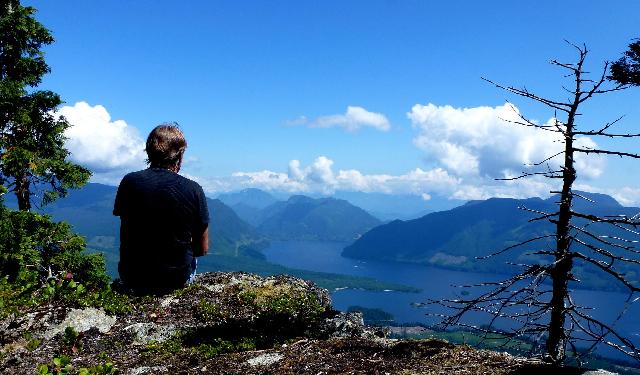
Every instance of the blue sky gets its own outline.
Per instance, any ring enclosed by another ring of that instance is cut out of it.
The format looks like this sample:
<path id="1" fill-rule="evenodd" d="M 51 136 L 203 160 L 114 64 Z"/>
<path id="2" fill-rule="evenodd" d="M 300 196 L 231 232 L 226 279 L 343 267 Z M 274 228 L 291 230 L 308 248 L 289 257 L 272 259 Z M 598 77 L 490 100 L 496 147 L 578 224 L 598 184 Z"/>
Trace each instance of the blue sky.
<path id="1" fill-rule="evenodd" d="M 508 117 L 507 99 L 528 117 L 545 123 L 554 115 L 550 110 L 505 93 L 482 81 L 480 77 L 527 88 L 552 98 L 564 99 L 562 71 L 547 63 L 552 58 L 572 63 L 577 55 L 564 39 L 589 47 L 588 67 L 597 73 L 605 60 L 617 59 L 634 37 L 640 37 L 640 2 L 552 1 L 264 1 L 95 1 L 67 0 L 63 1 L 23 1 L 39 10 L 37 18 L 52 30 L 57 42 L 45 50 L 52 70 L 41 86 L 60 93 L 68 106 L 60 110 L 73 124 L 68 145 L 77 161 L 95 170 L 94 181 L 116 184 L 125 172 L 143 167 L 141 143 L 153 126 L 165 121 L 178 121 L 187 135 L 189 147 L 183 173 L 201 183 L 209 194 L 252 186 L 294 192 L 330 194 L 337 190 L 369 191 L 451 197 L 469 199 L 490 197 L 545 195 L 552 187 L 546 181 L 534 180 L 512 185 L 494 181 L 495 177 L 527 169 L 524 165 L 553 151 L 553 140 L 521 130 L 506 129 L 497 116 Z M 625 203 L 640 204 L 640 180 L 635 172 L 640 163 L 595 158 L 582 160 L 578 187 L 612 194 Z M 582 122 L 586 130 L 626 114 L 618 131 L 640 131 L 640 87 L 594 99 L 584 107 Z M 625 141 L 618 146 L 628 151 L 638 150 L 638 141 Z M 619 147 L 607 140 L 584 140 L 601 146 Z"/>

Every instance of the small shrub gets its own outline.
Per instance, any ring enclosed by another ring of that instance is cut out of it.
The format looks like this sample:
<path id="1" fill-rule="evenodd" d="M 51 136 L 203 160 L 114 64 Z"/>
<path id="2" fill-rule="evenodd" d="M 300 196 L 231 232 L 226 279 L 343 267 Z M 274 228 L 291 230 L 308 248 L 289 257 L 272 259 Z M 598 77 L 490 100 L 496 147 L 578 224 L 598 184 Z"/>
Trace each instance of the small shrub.
<path id="1" fill-rule="evenodd" d="M 79 352 L 82 348 L 82 344 L 81 340 L 83 335 L 76 331 L 74 327 L 67 326 L 64 331 L 62 341 L 64 351 L 69 351 L 75 353 Z"/>
<path id="2" fill-rule="evenodd" d="M 35 213 L 9 210 L 0 205 L 0 292 L 0 319 L 25 307 L 36 306 L 46 302 L 50 303 L 59 302 L 81 307 L 89 306 L 103 308 L 109 313 L 123 313 L 131 310 L 131 305 L 126 296 L 113 291 L 110 287 L 103 256 L 99 254 L 84 254 L 85 242 L 82 237 L 72 232 L 69 225 L 63 222 L 53 222 L 48 216 Z"/>
<path id="3" fill-rule="evenodd" d="M 244 337 L 236 341 L 225 340 L 220 338 L 214 339 L 209 342 L 201 344 L 195 347 L 195 351 L 204 358 L 209 359 L 225 353 L 230 353 L 254 350 L 256 349 L 257 345 L 254 339 L 248 337 Z"/>
<path id="4" fill-rule="evenodd" d="M 208 302 L 205 300 L 200 300 L 196 312 L 197 316 L 205 321 L 209 321 L 217 319 L 223 317 L 223 313 L 221 309 L 218 305 Z"/>
<path id="5" fill-rule="evenodd" d="M 40 375 L 110 375 L 117 373 L 117 369 L 112 362 L 108 361 L 106 363 L 100 364 L 87 368 L 80 368 L 76 371 L 72 365 L 69 357 L 63 355 L 53 359 L 51 368 L 45 364 L 38 365 L 37 374 Z"/>

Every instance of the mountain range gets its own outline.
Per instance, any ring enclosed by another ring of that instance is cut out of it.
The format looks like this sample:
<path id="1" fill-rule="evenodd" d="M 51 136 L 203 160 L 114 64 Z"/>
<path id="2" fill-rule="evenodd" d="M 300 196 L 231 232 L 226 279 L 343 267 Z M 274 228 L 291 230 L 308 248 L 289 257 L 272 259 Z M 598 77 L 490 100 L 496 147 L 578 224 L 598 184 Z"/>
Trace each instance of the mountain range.
<path id="1" fill-rule="evenodd" d="M 334 241 L 346 241 L 350 242 L 381 223 L 379 220 L 360 208 L 355 206 L 344 200 L 331 198 L 312 198 L 300 195 L 296 195 L 283 202 L 277 202 L 265 208 L 260 212 L 262 218 L 256 230 L 271 239 L 282 240 L 311 240 Z"/>
<path id="2" fill-rule="evenodd" d="M 314 198 L 302 195 L 294 195 L 285 200 L 278 200 L 273 195 L 258 189 L 245 189 L 238 192 L 221 194 L 217 198 L 233 209 L 239 217 L 256 228 L 257 232 L 272 240 L 303 240 L 326 241 L 340 241 L 351 242 L 373 227 L 380 225 L 381 221 L 364 210 L 343 199 L 328 198 L 324 197 Z"/>
<path id="3" fill-rule="evenodd" d="M 383 223 L 366 211 L 342 199 L 330 198 L 315 198 L 299 195 L 280 200 L 258 188 L 222 195 L 217 199 L 209 199 L 211 252 L 220 256 L 205 260 L 216 267 L 232 269 L 238 265 L 246 266 L 248 270 L 265 270 L 274 266 L 265 262 L 261 249 L 265 248 L 270 240 L 284 240 L 340 241 L 352 243 L 343 250 L 343 256 L 366 260 L 415 263 L 462 270 L 497 273 L 510 272 L 504 263 L 541 263 L 545 261 L 540 255 L 531 255 L 532 250 L 554 248 L 553 237 L 535 244 L 530 244 L 482 261 L 476 259 L 539 235 L 553 235 L 555 227 L 546 221 L 529 221 L 535 215 L 518 208 L 547 212 L 556 210 L 557 197 L 521 199 L 494 198 L 481 201 L 471 201 L 452 209 L 429 213 L 417 219 L 399 220 Z M 110 273 L 114 275 L 118 257 L 119 219 L 111 214 L 117 187 L 92 183 L 45 207 L 43 211 L 55 219 L 70 222 L 76 231 L 87 238 L 88 247 L 105 253 Z M 574 208 L 579 211 L 601 215 L 634 215 L 640 212 L 639 208 L 621 206 L 617 201 L 607 195 L 582 193 L 589 200 L 574 198 Z M 576 264 L 575 273 L 586 288 L 612 289 L 611 282 L 594 273 L 588 266 Z M 589 228 L 597 235 L 621 236 L 621 232 L 612 231 L 596 224 Z M 638 279 L 636 270 L 624 267 L 620 269 L 632 278 Z M 16 206 L 14 197 L 7 193 L 5 201 L 8 206 Z M 576 219 L 576 225 L 585 224 Z"/>
<path id="4" fill-rule="evenodd" d="M 210 255 L 198 259 L 199 269 L 203 270 L 236 271 L 240 270 L 265 275 L 288 274 L 315 281 L 320 286 L 331 289 L 347 287 L 370 290 L 383 290 L 416 291 L 416 288 L 389 282 L 382 282 L 373 278 L 309 271 L 289 268 L 267 262 L 261 250 L 269 244 L 268 239 L 251 225 L 237 216 L 233 209 L 218 199 L 207 198 L 210 215 Z M 36 211 L 50 215 L 56 221 L 64 220 L 71 224 L 74 231 L 85 236 L 89 250 L 104 253 L 108 272 L 113 277 L 117 276 L 117 263 L 119 259 L 119 218 L 111 215 L 117 187 L 93 183 L 89 183 L 81 189 L 70 191 L 68 196 Z M 331 200 L 326 201 L 302 197 L 297 197 L 285 202 L 280 202 L 271 209 L 275 221 L 281 221 L 287 231 L 296 226 L 286 218 L 296 214 L 309 219 L 303 223 L 311 224 L 316 220 L 319 224 L 317 233 L 326 233 L 333 228 L 330 224 L 325 224 L 326 218 L 322 218 L 320 214 L 325 214 L 329 217 L 342 217 L 339 213 L 335 215 L 327 208 L 336 207 L 344 209 L 349 213 L 361 214 L 360 210 L 342 201 Z M 4 203 L 9 207 L 15 209 L 17 205 L 14 194 L 5 194 Z M 308 200 L 307 210 L 302 209 L 297 203 Z M 273 233 L 283 233 L 276 228 L 272 225 Z M 249 200 L 250 204 L 260 204 L 260 201 Z M 235 203 L 243 204 L 243 199 Z M 251 194 L 262 194 L 255 191 Z"/>
<path id="5" fill-rule="evenodd" d="M 119 234 L 120 219 L 112 214 L 114 200 L 118 187 L 93 183 L 89 183 L 81 189 L 70 191 L 68 196 L 43 207 L 40 211 L 51 216 L 55 221 L 65 221 L 71 224 L 74 230 L 86 238 L 88 248 L 100 251 L 105 254 L 109 273 L 115 275 L 118 258 Z M 267 245 L 266 239 L 260 235 L 248 224 L 240 219 L 233 210 L 217 199 L 207 198 L 210 215 L 210 253 L 236 256 L 241 253 L 262 256 L 256 251 Z M 7 194 L 5 200 L 6 205 L 13 208 L 17 206 L 14 195 Z"/>
<path id="6" fill-rule="evenodd" d="M 539 198 L 521 199 L 494 198 L 482 201 L 472 201 L 451 210 L 431 213 L 417 219 L 405 221 L 396 220 L 374 228 L 343 250 L 343 256 L 361 259 L 415 263 L 464 270 L 500 273 L 510 272 L 504 262 L 533 264 L 544 262 L 542 256 L 530 254 L 535 250 L 555 247 L 553 235 L 546 240 L 528 244 L 485 260 L 477 259 L 538 236 L 554 234 L 555 227 L 546 220 L 530 221 L 536 215 L 521 208 L 541 212 L 554 212 L 557 208 L 557 196 L 543 200 Z M 580 193 L 594 203 L 575 197 L 574 210 L 599 215 L 634 215 L 640 212 L 640 208 L 624 207 L 607 195 L 600 194 Z M 610 289 L 612 284 L 599 274 L 595 275 L 592 268 L 577 263 L 574 269 L 577 277 L 582 280 L 583 286 Z M 594 234 L 621 236 L 620 231 L 596 224 L 588 227 Z M 576 226 L 585 225 L 579 220 L 573 220 Z M 634 272 L 624 267 L 620 267 L 622 272 Z M 634 235 L 627 233 L 626 237 Z"/>
<path id="7" fill-rule="evenodd" d="M 422 196 L 407 194 L 393 194 L 341 191 L 336 191 L 330 197 L 326 196 L 311 195 L 310 198 L 320 199 L 327 198 L 333 198 L 343 200 L 366 211 L 371 215 L 382 221 L 387 221 L 398 219 L 404 220 L 417 218 L 431 212 L 447 210 L 464 204 L 466 201 L 451 199 L 437 195 L 431 196 L 427 201 Z M 276 192 L 270 193 L 254 188 L 249 188 L 238 191 L 220 194 L 216 197 L 232 208 L 242 219 L 255 226 L 259 226 L 265 218 L 260 211 L 277 202 L 287 200 L 290 195 L 284 192 Z"/>

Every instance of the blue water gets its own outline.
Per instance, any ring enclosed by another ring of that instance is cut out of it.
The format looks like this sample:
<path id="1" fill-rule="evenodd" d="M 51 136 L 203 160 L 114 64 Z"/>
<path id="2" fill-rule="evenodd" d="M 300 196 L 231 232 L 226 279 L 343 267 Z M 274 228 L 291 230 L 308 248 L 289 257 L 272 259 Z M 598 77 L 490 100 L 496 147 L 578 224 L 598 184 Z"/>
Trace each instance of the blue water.
<path id="1" fill-rule="evenodd" d="M 413 304 L 431 300 L 460 297 L 461 289 L 453 285 L 466 285 L 501 280 L 504 276 L 492 274 L 455 271 L 413 264 L 357 260 L 341 257 L 341 251 L 348 244 L 337 242 L 309 242 L 287 241 L 273 243 L 264 252 L 268 261 L 293 268 L 358 276 L 373 277 L 377 279 L 421 288 L 421 293 L 407 293 L 391 291 L 377 292 L 345 289 L 331 292 L 334 308 L 344 311 L 350 306 L 357 305 L 372 308 L 378 308 L 393 314 L 395 321 L 399 323 L 417 323 L 432 324 L 439 320 L 433 315 L 446 312 L 443 308 L 434 305 L 418 308 Z M 575 303 L 595 308 L 588 313 L 605 322 L 613 322 L 624 307 L 628 296 L 621 293 L 599 291 L 573 290 L 573 296 Z M 614 325 L 619 331 L 639 345 L 640 341 L 640 301 L 631 306 L 624 316 Z M 469 315 L 467 322 L 474 324 L 486 324 L 486 316 L 477 315 Z M 601 349 L 600 353 L 621 358 L 613 350 Z"/>

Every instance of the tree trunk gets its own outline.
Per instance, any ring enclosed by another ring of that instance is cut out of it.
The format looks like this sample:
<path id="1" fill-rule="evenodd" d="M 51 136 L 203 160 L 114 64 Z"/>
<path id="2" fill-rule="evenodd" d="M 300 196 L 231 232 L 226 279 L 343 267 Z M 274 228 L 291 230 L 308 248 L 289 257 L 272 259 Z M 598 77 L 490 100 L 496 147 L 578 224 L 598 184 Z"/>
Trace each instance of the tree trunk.
<path id="1" fill-rule="evenodd" d="M 563 167 L 563 185 L 561 193 L 558 219 L 556 225 L 556 242 L 555 261 L 550 271 L 550 275 L 553 281 L 552 285 L 551 314 L 548 329 L 548 338 L 546 344 L 547 352 L 554 363 L 562 363 L 566 357 L 566 349 L 567 337 L 565 333 L 565 322 L 566 318 L 565 301 L 568 295 L 568 282 L 571 277 L 572 265 L 572 259 L 569 253 L 571 242 L 570 234 L 572 215 L 572 185 L 576 178 L 576 171 L 574 165 L 573 135 L 575 115 L 579 104 L 580 81 L 578 76 L 575 100 L 568 115 L 565 132 L 565 157 Z"/>
<path id="2" fill-rule="evenodd" d="M 24 211 L 30 211 L 31 206 L 30 201 L 30 182 L 27 175 L 24 173 L 22 173 L 16 177 L 15 184 L 15 193 L 17 198 L 19 210 Z"/>

